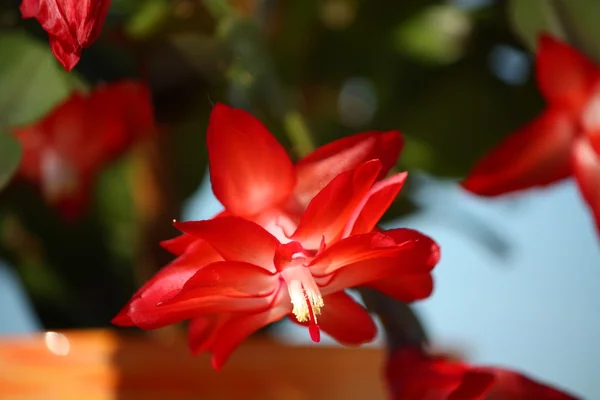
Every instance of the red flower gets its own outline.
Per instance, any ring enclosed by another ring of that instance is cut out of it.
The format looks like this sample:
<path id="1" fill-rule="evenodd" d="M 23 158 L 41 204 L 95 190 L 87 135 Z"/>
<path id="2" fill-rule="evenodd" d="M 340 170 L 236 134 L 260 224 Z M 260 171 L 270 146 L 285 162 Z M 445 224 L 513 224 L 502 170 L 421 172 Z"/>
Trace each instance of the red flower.
<path id="1" fill-rule="evenodd" d="M 109 9 L 111 0 L 22 0 L 20 10 L 23 18 L 36 18 L 49 36 L 51 48 L 55 56 L 68 72 L 79 62 L 82 48 L 88 47 L 98 38 Z"/>
<path id="2" fill-rule="evenodd" d="M 547 108 L 533 121 L 515 132 L 477 163 L 462 185 L 468 190 L 479 195 L 492 196 L 550 184 L 572 175 L 576 178 L 583 196 L 593 211 L 597 226 L 600 227 L 600 68 L 582 54 L 567 45 L 543 34 L 540 38 L 536 60 L 536 72 L 539 88 L 548 103 Z"/>
<path id="3" fill-rule="evenodd" d="M 153 329 L 190 318 L 190 347 L 194 353 L 209 351 L 213 353 L 213 367 L 220 368 L 237 345 L 257 329 L 291 314 L 296 322 L 308 325 L 312 340 L 319 341 L 319 326 L 340 342 L 358 344 L 374 339 L 375 327 L 367 312 L 343 292 L 346 288 L 361 285 L 372 287 L 404 301 L 426 298 L 434 288 L 430 272 L 439 259 L 439 248 L 430 238 L 406 228 L 378 233 L 372 230 L 402 186 L 407 174 L 399 174 L 377 182 L 394 164 L 401 146 L 399 132 L 371 132 L 340 140 L 323 147 L 294 165 L 283 149 L 259 122 L 247 113 L 218 104 L 213 110 L 207 136 L 212 186 L 216 195 L 227 209 L 212 220 L 175 223 L 185 234 L 163 244 L 178 257 L 141 288 L 112 322 L 118 325 Z"/>
<path id="4" fill-rule="evenodd" d="M 95 176 L 102 166 L 120 154 L 136 140 L 154 130 L 153 113 L 148 87 L 138 83 L 125 81 L 100 87 L 89 95 L 75 93 L 42 120 L 28 126 L 13 129 L 13 133 L 21 143 L 23 148 L 23 159 L 20 166 L 19 174 L 22 178 L 39 185 L 45 198 L 51 203 L 57 205 L 65 217 L 78 217 L 87 204 L 89 192 Z"/>
<path id="5" fill-rule="evenodd" d="M 459 361 L 454 361 L 442 356 L 436 356 L 425 354 L 420 348 L 402 348 L 391 356 L 386 369 L 386 377 L 394 399 L 403 400 L 526 400 L 534 399 L 539 400 L 576 400 L 573 396 L 544 385 L 516 372 L 500 368 L 480 367 L 475 367 Z"/>
<path id="6" fill-rule="evenodd" d="M 295 232 L 294 240 L 302 239 L 303 247 L 318 249 L 323 238 L 328 244 L 348 234 L 369 232 L 387 209 L 403 185 L 406 174 L 397 174 L 380 182 L 371 188 L 364 198 L 350 195 L 357 189 L 348 184 L 344 193 L 330 189 L 336 197 L 329 200 L 329 206 L 342 209 L 337 221 L 321 218 L 313 220 L 322 224 L 323 230 L 312 230 L 314 237 L 307 237 L 308 226 L 298 226 L 301 216 L 314 196 L 337 176 L 369 160 L 380 159 L 377 179 L 383 178 L 395 164 L 403 144 L 399 131 L 375 132 L 366 132 L 338 140 L 322 147 L 305 157 L 294 165 L 285 150 L 259 121 L 247 112 L 217 103 L 212 110 L 207 135 L 211 183 L 216 197 L 225 207 L 225 215 L 234 215 L 253 220 L 276 237 L 285 241 L 288 235 Z M 352 232 L 343 232 L 339 229 L 361 202 L 366 210 Z M 162 244 L 178 256 L 191 239 L 183 235 Z M 307 212 L 315 214 L 328 212 L 315 203 Z M 353 177 L 347 173 L 337 181 L 339 185 Z"/>
<path id="7" fill-rule="evenodd" d="M 296 321 L 308 325 L 311 338 L 319 342 L 319 327 L 342 343 L 359 344 L 373 340 L 377 330 L 368 313 L 343 292 L 346 288 L 363 285 L 382 290 L 405 302 L 425 297 L 431 292 L 430 272 L 439 259 L 439 248 L 431 239 L 414 231 L 402 229 L 353 235 L 317 252 L 304 249 L 300 242 L 292 241 L 282 243 L 258 225 L 241 217 L 225 216 L 211 220 L 176 223 L 177 228 L 201 239 L 188 248 L 185 254 L 161 271 L 135 295 L 133 299 L 113 321 L 119 325 L 135 325 L 149 330 L 183 320 L 193 318 L 190 328 L 190 345 L 193 352 L 211 351 L 213 366 L 218 369 L 223 365 L 235 347 L 256 330 L 289 315 Z"/>

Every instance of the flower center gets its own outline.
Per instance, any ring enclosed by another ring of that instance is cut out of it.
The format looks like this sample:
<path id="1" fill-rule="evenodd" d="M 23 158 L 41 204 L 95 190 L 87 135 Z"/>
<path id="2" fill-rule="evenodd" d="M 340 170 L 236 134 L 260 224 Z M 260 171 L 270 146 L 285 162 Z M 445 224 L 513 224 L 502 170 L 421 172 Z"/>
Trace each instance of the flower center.
<path id="1" fill-rule="evenodd" d="M 287 267 L 283 269 L 280 273 L 283 280 L 287 286 L 290 299 L 293 307 L 292 311 L 296 318 L 300 322 L 308 322 L 309 332 L 312 340 L 315 342 L 320 342 L 320 333 L 318 325 L 317 316 L 321 314 L 321 309 L 324 305 L 323 299 L 319 289 L 310 271 L 305 265 L 308 264 L 308 259 L 302 251 L 291 255 L 287 262 Z M 294 244 L 290 243 L 290 247 Z"/>

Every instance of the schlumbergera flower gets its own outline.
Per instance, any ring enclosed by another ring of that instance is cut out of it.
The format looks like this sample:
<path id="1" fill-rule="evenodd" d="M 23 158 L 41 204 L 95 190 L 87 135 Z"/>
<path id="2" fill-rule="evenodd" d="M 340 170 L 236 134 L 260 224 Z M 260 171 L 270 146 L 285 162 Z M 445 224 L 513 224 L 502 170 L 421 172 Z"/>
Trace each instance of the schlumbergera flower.
<path id="1" fill-rule="evenodd" d="M 598 230 L 600 226 L 600 68 L 585 56 L 569 46 L 547 35 L 541 35 L 536 56 L 536 73 L 539 89 L 549 104 L 537 118 L 508 137 L 476 164 L 462 185 L 471 192 L 485 196 L 494 196 L 550 184 L 572 175 L 577 181 L 581 192 L 593 213 Z"/>
<path id="2" fill-rule="evenodd" d="M 98 38 L 107 15 L 111 2 L 110 0 L 22 0 L 20 10 L 23 18 L 35 18 L 48 34 L 52 51 L 55 56 L 68 72 L 80 61 L 82 48 L 88 47 Z"/>
<path id="3" fill-rule="evenodd" d="M 472 366 L 460 361 L 456 361 L 442 355 L 430 355 L 418 348 L 408 347 L 397 350 L 392 354 L 386 368 L 386 377 L 391 393 L 391 399 L 396 400 L 528 400 L 532 399 L 541 400 L 577 400 L 573 396 L 559 390 L 543 384 L 516 372 L 501 368 Z"/>
<path id="4" fill-rule="evenodd" d="M 29 126 L 15 128 L 11 131 L 22 144 L 23 157 L 18 174 L 24 179 L 40 186 L 43 195 L 49 203 L 57 206 L 65 217 L 76 218 L 84 211 L 88 201 L 89 193 L 95 177 L 105 164 L 125 151 L 130 145 L 155 131 L 153 112 L 149 89 L 144 85 L 130 80 L 98 87 L 89 95 L 77 92 L 53 110 L 43 119 Z"/>
<path id="5" fill-rule="evenodd" d="M 192 353 L 212 352 L 213 367 L 221 368 L 233 350 L 249 335 L 264 326 L 288 316 L 294 321 L 308 326 L 311 339 L 319 342 L 320 328 L 342 343 L 360 344 L 374 339 L 376 328 L 368 313 L 345 293 L 346 288 L 362 285 L 371 287 L 406 302 L 430 296 L 433 286 L 430 272 L 439 259 L 439 248 L 430 238 L 410 229 L 375 231 L 375 226 L 400 189 L 407 174 L 401 173 L 379 181 L 396 161 L 402 142 L 399 132 L 369 132 L 342 139 L 320 148 L 294 165 L 283 148 L 256 119 L 246 112 L 218 104 L 213 109 L 207 135 L 212 186 L 216 196 L 226 209 L 212 220 L 174 223 L 185 234 L 163 244 L 178 257 L 141 288 L 112 322 L 118 325 L 153 329 L 191 318 L 189 342 Z"/>

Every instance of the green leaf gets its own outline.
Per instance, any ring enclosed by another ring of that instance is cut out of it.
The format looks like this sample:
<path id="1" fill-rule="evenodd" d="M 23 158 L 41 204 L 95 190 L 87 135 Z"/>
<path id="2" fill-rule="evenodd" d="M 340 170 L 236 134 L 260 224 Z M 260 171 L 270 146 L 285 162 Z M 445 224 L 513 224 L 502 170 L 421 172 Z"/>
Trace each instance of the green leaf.
<path id="1" fill-rule="evenodd" d="M 566 40 L 562 26 L 554 8 L 549 0 L 529 0 L 525 1 L 519 0 L 510 0 L 508 6 L 509 17 L 512 23 L 513 29 L 523 40 L 526 46 L 532 51 L 536 49 L 538 35 L 543 32 L 551 33 L 555 36 Z"/>
<path id="2" fill-rule="evenodd" d="M 60 101 L 68 96 L 75 82 L 74 77 L 63 70 L 52 54 L 47 44 L 39 42 L 24 33 L 11 33 L 0 36 L 0 89 L 0 127 L 20 125 L 31 122 L 41 117 Z"/>
<path id="3" fill-rule="evenodd" d="M 20 161 L 22 153 L 19 142 L 10 135 L 5 133 L 0 132 L 0 190 L 7 184 L 12 176 L 16 171 Z"/>
<path id="4" fill-rule="evenodd" d="M 600 26 L 597 22 L 600 11 L 600 3 L 596 0 L 510 0 L 508 8 L 514 31 L 519 35 L 530 50 L 535 50 L 538 35 L 543 32 L 549 33 L 568 42 L 597 61 L 600 61 Z"/>

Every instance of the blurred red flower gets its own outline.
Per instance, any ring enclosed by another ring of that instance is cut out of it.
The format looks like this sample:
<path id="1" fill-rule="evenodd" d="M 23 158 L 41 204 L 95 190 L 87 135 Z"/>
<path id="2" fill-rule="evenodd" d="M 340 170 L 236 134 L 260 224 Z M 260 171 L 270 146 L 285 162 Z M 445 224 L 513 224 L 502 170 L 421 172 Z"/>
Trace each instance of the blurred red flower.
<path id="1" fill-rule="evenodd" d="M 600 230 L 600 68 L 575 49 L 547 35 L 542 35 L 539 40 L 536 62 L 536 73 L 539 89 L 549 104 L 537 118 L 508 137 L 476 164 L 462 184 L 468 191 L 485 196 L 494 196 L 553 183 L 574 174 L 584 198 L 592 210 L 597 225 Z"/>
<path id="2" fill-rule="evenodd" d="M 107 15 L 111 2 L 111 0 L 22 0 L 20 10 L 23 18 L 36 18 L 40 24 L 48 34 L 51 48 L 55 56 L 68 72 L 73 69 L 80 59 L 82 48 L 88 47 L 98 38 Z"/>
<path id="3" fill-rule="evenodd" d="M 427 354 L 420 349 L 413 347 L 407 347 L 396 351 L 390 358 L 386 367 L 386 377 L 393 399 L 404 400 L 526 400 L 534 399 L 539 400 L 576 400 L 573 396 L 544 385 L 518 373 L 503 368 L 476 367 L 460 361 L 452 360 L 444 356 Z"/>
<path id="4" fill-rule="evenodd" d="M 190 318 L 190 346 L 193 353 L 208 351 L 213 352 L 213 367 L 220 368 L 237 345 L 257 329 L 291 314 L 294 321 L 308 325 L 312 340 L 319 341 L 319 326 L 342 343 L 359 344 L 372 340 L 376 333 L 374 324 L 366 311 L 343 292 L 346 288 L 363 285 L 369 286 L 406 302 L 428 297 L 434 288 L 430 272 L 439 259 L 439 247 L 428 237 L 409 229 L 374 232 L 375 226 L 402 187 L 406 174 L 400 174 L 378 181 L 394 164 L 401 146 L 399 132 L 372 132 L 349 137 L 320 148 L 294 166 L 283 148 L 256 119 L 246 112 L 218 104 L 213 110 L 207 136 L 211 179 L 215 194 L 227 209 L 212 220 L 175 223 L 185 234 L 164 243 L 165 247 L 180 257 L 163 269 L 139 290 L 112 322 L 118 325 L 152 329 Z"/>
<path id="5" fill-rule="evenodd" d="M 76 218 L 84 211 L 88 202 L 89 192 L 95 177 L 105 164 L 122 153 L 135 141 L 155 131 L 153 112 L 149 90 L 145 85 L 130 81 L 125 81 L 98 87 L 89 95 L 77 92 L 53 110 L 43 119 L 29 126 L 14 128 L 12 132 L 22 145 L 23 157 L 18 174 L 23 178 L 38 185 L 47 201 L 59 207 L 62 214 L 68 218 Z"/>

